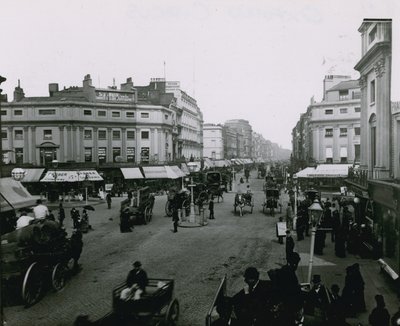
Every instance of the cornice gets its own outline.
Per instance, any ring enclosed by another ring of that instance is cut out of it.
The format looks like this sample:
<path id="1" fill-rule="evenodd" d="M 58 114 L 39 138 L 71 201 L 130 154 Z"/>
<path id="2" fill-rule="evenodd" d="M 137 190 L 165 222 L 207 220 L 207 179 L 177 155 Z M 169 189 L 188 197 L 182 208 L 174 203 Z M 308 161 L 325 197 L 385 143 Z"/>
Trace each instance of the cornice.
<path id="1" fill-rule="evenodd" d="M 360 72 L 370 61 L 374 56 L 380 54 L 381 50 L 383 52 L 388 49 L 390 49 L 391 45 L 389 41 L 382 41 L 384 42 L 379 42 L 372 46 L 364 55 L 360 60 L 354 67 L 354 69 Z"/>

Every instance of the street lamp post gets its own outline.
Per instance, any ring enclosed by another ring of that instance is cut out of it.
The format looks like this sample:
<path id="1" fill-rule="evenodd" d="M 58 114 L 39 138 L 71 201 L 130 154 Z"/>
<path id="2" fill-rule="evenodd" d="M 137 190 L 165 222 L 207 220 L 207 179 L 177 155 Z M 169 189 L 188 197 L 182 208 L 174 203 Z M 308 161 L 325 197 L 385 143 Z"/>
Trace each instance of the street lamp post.
<path id="1" fill-rule="evenodd" d="M 236 190 L 236 180 L 235 169 L 236 168 L 232 167 L 232 192 L 235 192 Z"/>
<path id="2" fill-rule="evenodd" d="M 315 199 L 312 205 L 308 208 L 309 214 L 311 216 L 312 230 L 311 236 L 310 251 L 310 256 L 308 274 L 307 281 L 310 285 L 311 281 L 312 270 L 313 264 L 313 260 L 315 241 L 315 237 L 317 229 L 317 226 L 322 216 L 323 210 L 318 200 L 316 199 Z"/>
<path id="3" fill-rule="evenodd" d="M 188 185 L 191 189 L 191 195 L 190 212 L 189 219 L 190 223 L 194 223 L 196 217 L 195 212 L 194 197 L 194 193 L 193 189 L 195 186 L 194 182 L 193 181 L 193 177 L 191 174 L 190 179 L 190 184 Z M 188 168 L 191 173 L 194 172 L 196 167 L 194 165 L 190 164 L 188 164 Z"/>

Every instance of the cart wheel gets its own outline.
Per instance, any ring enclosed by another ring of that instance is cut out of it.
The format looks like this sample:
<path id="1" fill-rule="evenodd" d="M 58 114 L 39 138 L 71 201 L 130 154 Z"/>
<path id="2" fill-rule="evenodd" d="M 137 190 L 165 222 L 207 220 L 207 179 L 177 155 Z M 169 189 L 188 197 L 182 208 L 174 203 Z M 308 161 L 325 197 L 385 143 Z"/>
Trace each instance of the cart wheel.
<path id="1" fill-rule="evenodd" d="M 175 326 L 179 316 L 179 303 L 177 299 L 175 299 L 169 304 L 165 317 L 165 321 L 166 325 L 171 326 Z"/>
<path id="2" fill-rule="evenodd" d="M 208 193 L 204 191 L 203 191 L 199 194 L 199 198 L 203 203 L 207 203 L 209 198 Z"/>
<path id="3" fill-rule="evenodd" d="M 43 287 L 42 274 L 41 270 L 37 262 L 30 265 L 24 277 L 22 288 L 22 298 L 25 304 L 25 307 L 29 307 L 36 303 L 39 299 L 42 292 Z"/>
<path id="4" fill-rule="evenodd" d="M 152 214 L 150 206 L 147 206 L 145 209 L 145 217 L 148 224 L 150 222 L 152 218 Z"/>
<path id="5" fill-rule="evenodd" d="M 170 200 L 167 200 L 165 207 L 165 212 L 168 217 L 172 217 L 172 213 L 171 202 Z"/>
<path id="6" fill-rule="evenodd" d="M 52 273 L 52 286 L 55 291 L 59 291 L 64 288 L 65 284 L 66 274 L 65 276 L 66 269 L 64 265 L 60 263 L 58 263 L 58 264 L 54 266 Z"/>

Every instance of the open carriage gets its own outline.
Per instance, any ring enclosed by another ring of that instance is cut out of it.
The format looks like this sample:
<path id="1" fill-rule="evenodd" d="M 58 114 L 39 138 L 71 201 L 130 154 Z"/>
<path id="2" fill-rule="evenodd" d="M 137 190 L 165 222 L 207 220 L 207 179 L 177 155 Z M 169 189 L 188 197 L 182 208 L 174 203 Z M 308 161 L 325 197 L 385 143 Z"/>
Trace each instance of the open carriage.
<path id="1" fill-rule="evenodd" d="M 82 247 L 76 249 L 76 244 L 71 238 L 66 238 L 66 234 L 64 230 L 60 228 L 57 222 L 43 220 L 14 231 L 3 235 L 1 239 L 1 245 L 2 255 L 1 259 L 2 271 L 2 291 L 5 291 L 6 297 L 15 299 L 20 297 L 27 308 L 32 305 L 42 298 L 46 288 L 51 287 L 55 292 L 60 290 L 65 286 L 66 278 L 72 271 L 75 266 L 73 257 L 75 257 L 76 250 L 81 251 Z"/>
<path id="2" fill-rule="evenodd" d="M 235 212 L 235 215 L 238 210 L 241 217 L 243 214 L 245 206 L 251 207 L 250 208 L 250 213 L 253 213 L 254 203 L 254 199 L 252 194 L 250 193 L 238 193 L 235 195 L 234 204 L 234 214 Z"/>
<path id="3" fill-rule="evenodd" d="M 147 224 L 151 221 L 153 213 L 155 198 L 151 191 L 149 187 L 143 187 L 133 192 L 132 198 L 129 198 L 122 201 L 120 210 L 121 214 L 125 209 L 129 210 L 130 222 L 132 224 Z"/>
<path id="4" fill-rule="evenodd" d="M 174 280 L 170 279 L 151 279 L 147 280 L 149 281 L 145 291 L 138 300 L 129 299 L 127 301 L 120 299 L 121 291 L 126 287 L 126 283 L 124 282 L 115 287 L 112 293 L 113 307 L 113 312 L 99 325 L 141 325 L 174 326 L 178 320 L 179 314 L 179 301 L 173 297 L 174 284 Z"/>
<path id="5" fill-rule="evenodd" d="M 273 216 L 276 211 L 279 210 L 279 212 L 282 212 L 282 206 L 279 201 L 280 196 L 280 192 L 279 189 L 275 188 L 268 188 L 266 189 L 265 190 L 265 195 L 266 197 L 263 204 L 263 213 L 267 213 L 268 212 Z"/>

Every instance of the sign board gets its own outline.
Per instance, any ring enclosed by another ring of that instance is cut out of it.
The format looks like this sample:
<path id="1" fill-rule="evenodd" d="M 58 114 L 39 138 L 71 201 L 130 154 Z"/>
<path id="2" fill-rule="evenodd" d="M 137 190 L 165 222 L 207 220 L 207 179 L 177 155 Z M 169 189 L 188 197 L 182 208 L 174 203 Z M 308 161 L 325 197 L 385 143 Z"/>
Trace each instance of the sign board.
<path id="1" fill-rule="evenodd" d="M 133 102 L 134 100 L 134 93 L 126 92 L 127 93 L 121 92 L 120 92 L 100 91 L 96 91 L 96 100 L 102 101 L 123 102 Z"/>
<path id="2" fill-rule="evenodd" d="M 105 184 L 105 191 L 111 191 L 113 187 L 113 184 Z"/>
<path id="3" fill-rule="evenodd" d="M 276 227 L 277 235 L 278 237 L 282 236 L 286 236 L 286 231 L 287 229 L 286 222 L 277 222 Z"/>
<path id="4" fill-rule="evenodd" d="M 144 162 L 149 162 L 149 147 L 142 147 L 141 150 L 141 161 Z"/>

